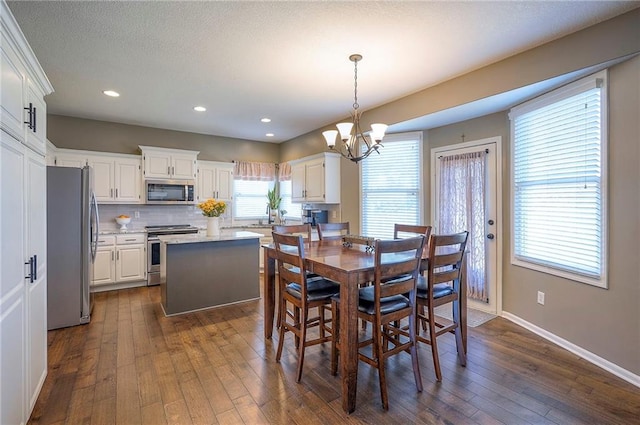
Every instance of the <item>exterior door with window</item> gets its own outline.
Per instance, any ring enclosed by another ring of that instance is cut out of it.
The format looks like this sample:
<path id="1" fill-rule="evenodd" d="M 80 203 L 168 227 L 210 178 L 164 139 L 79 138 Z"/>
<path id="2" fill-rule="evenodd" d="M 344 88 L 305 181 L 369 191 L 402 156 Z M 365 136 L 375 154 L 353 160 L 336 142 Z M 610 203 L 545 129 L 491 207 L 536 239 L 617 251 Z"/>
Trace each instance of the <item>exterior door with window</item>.
<path id="1" fill-rule="evenodd" d="M 497 162 L 501 139 L 498 137 L 438 148 L 432 150 L 432 212 L 434 232 L 439 234 L 454 233 L 466 230 L 470 233 L 467 245 L 467 294 L 470 307 L 496 314 L 501 308 L 501 291 L 498 284 L 499 269 L 498 264 L 501 241 L 501 218 L 499 212 L 500 177 Z"/>

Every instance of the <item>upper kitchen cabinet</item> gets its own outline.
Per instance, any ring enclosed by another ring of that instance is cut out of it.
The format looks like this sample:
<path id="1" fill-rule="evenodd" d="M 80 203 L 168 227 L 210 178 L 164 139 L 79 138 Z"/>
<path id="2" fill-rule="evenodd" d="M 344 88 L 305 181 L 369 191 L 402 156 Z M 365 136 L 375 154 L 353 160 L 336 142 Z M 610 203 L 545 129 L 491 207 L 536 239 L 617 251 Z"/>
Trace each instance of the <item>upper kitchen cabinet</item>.
<path id="1" fill-rule="evenodd" d="M 2 29 L 0 49 L 0 71 L 1 103 L 0 124 L 2 129 L 21 142 L 42 155 L 46 154 L 46 104 L 43 99 L 45 95 L 53 92 L 53 88 L 43 71 L 6 4 L 2 1 L 2 16 L 8 19 L 2 19 Z"/>
<path id="2" fill-rule="evenodd" d="M 289 162 L 291 166 L 292 190 L 292 202 L 310 202 L 330 204 L 336 204 L 340 203 L 340 155 L 333 153 L 322 153 Z"/>
<path id="3" fill-rule="evenodd" d="M 53 155 L 53 163 L 55 166 L 70 167 L 81 168 L 88 165 L 88 155 L 83 151 L 69 150 L 60 149 L 56 150 L 50 150 L 47 155 Z"/>
<path id="4" fill-rule="evenodd" d="M 134 155 L 112 155 L 97 154 L 87 156 L 87 163 L 94 169 L 94 191 L 97 201 L 101 203 L 141 203 L 141 157 Z"/>
<path id="5" fill-rule="evenodd" d="M 143 174 L 145 179 L 171 179 L 196 180 L 197 156 L 199 151 L 192 151 L 144 146 L 139 146 L 142 152 L 143 160 Z"/>
<path id="6" fill-rule="evenodd" d="M 234 165 L 230 163 L 226 163 L 209 161 L 198 161 L 197 201 L 201 202 L 209 198 L 231 202 L 232 199 L 233 189 L 233 173 Z"/>

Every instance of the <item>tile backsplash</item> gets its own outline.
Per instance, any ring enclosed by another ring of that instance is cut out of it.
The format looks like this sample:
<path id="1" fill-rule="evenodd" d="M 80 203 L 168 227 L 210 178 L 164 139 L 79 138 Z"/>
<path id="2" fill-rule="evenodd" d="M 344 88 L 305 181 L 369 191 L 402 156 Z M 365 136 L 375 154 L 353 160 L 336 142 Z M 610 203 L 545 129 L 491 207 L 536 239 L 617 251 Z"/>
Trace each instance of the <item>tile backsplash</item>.
<path id="1" fill-rule="evenodd" d="M 206 217 L 203 216 L 201 210 L 195 205 L 149 205 L 139 204 L 131 205 L 99 204 L 99 219 L 101 230 L 107 230 L 118 229 L 119 225 L 115 222 L 115 218 L 120 215 L 127 215 L 131 217 L 131 223 L 127 226 L 129 230 L 142 229 L 146 226 L 151 225 L 167 225 L 188 224 L 199 227 L 206 227 Z M 231 212 L 229 207 L 223 217 L 222 226 L 231 226 Z M 139 218 L 136 218 L 136 212 L 139 212 Z"/>

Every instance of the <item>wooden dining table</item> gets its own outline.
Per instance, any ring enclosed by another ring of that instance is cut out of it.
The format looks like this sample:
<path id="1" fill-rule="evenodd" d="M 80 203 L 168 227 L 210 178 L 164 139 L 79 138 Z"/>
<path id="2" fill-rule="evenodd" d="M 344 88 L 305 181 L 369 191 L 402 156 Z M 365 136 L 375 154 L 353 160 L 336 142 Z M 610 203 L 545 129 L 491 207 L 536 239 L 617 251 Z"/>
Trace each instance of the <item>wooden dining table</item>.
<path id="1" fill-rule="evenodd" d="M 359 336 L 358 313 L 359 284 L 374 281 L 374 253 L 367 251 L 366 246 L 355 244 L 347 248 L 339 241 L 314 241 L 305 243 L 305 265 L 308 271 L 336 281 L 340 284 L 341 313 L 340 318 L 340 360 L 339 371 L 342 381 L 341 389 L 343 410 L 348 413 L 354 412 L 356 405 L 357 376 L 358 368 L 358 340 Z M 273 244 L 263 245 L 264 251 L 264 298 L 264 339 L 270 339 L 273 333 L 276 299 L 276 283 L 275 248 Z M 466 313 L 460 320 L 466 347 Z M 462 312 L 466 312 L 466 296 L 461 299 Z M 466 288 L 463 277 L 461 284 L 461 293 L 466 295 Z"/>

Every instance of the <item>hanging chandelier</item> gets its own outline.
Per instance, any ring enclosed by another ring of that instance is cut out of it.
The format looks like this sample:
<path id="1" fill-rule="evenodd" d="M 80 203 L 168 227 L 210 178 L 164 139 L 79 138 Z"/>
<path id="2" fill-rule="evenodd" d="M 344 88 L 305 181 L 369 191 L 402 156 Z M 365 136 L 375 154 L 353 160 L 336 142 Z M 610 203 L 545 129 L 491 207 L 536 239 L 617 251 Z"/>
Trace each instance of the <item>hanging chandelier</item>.
<path id="1" fill-rule="evenodd" d="M 368 157 L 371 153 L 375 152 L 379 153 L 379 149 L 386 130 L 388 126 L 384 124 L 378 123 L 371 125 L 371 130 L 368 134 L 364 134 L 360 127 L 360 122 L 361 114 L 358 109 L 359 107 L 357 95 L 357 64 L 363 57 L 359 54 L 352 54 L 349 58 L 354 64 L 354 99 L 352 117 L 352 122 L 337 123 L 338 130 L 329 130 L 322 133 L 326 141 L 329 148 L 336 151 L 346 158 L 356 163 Z M 341 144 L 336 148 L 336 136 L 340 133 Z"/>

